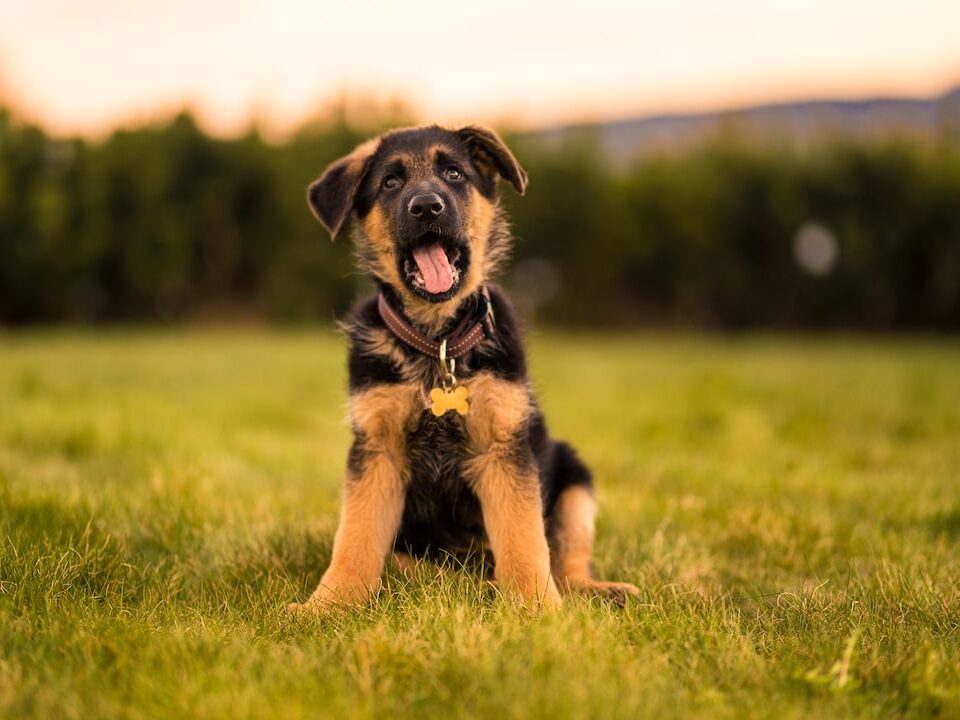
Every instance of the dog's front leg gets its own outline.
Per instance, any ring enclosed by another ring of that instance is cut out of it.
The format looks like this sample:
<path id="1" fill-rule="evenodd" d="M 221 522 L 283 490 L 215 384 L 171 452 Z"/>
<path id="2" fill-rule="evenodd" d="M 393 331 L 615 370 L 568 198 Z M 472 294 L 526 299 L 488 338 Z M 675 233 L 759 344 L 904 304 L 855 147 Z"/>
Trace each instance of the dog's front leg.
<path id="1" fill-rule="evenodd" d="M 545 535 L 540 491 L 536 473 L 518 467 L 514 460 L 502 456 L 497 448 L 487 454 L 475 457 L 470 463 L 472 485 L 480 501 L 484 523 L 495 561 L 495 575 L 499 584 L 506 592 L 517 593 L 528 604 L 547 608 L 559 605 L 560 599 L 554 580 L 551 575 L 549 551 Z"/>
<path id="2" fill-rule="evenodd" d="M 292 609 L 308 608 L 322 611 L 339 605 L 363 603 L 379 587 L 386 557 L 393 543 L 401 521 L 408 473 L 405 449 L 405 425 L 413 407 L 414 391 L 400 385 L 384 385 L 360 393 L 351 398 L 351 417 L 355 438 L 350 451 L 340 521 L 334 540 L 331 562 L 314 593 L 304 606 L 293 605 Z"/>
<path id="3" fill-rule="evenodd" d="M 481 373 L 470 382 L 471 408 L 465 420 L 473 454 L 466 467 L 467 478 L 480 501 L 485 528 L 494 557 L 496 578 L 505 591 L 519 594 L 527 604 L 548 608 L 560 605 L 560 597 L 550 571 L 550 557 L 545 532 L 539 477 L 525 431 L 530 416 L 530 396 L 526 387 Z"/>

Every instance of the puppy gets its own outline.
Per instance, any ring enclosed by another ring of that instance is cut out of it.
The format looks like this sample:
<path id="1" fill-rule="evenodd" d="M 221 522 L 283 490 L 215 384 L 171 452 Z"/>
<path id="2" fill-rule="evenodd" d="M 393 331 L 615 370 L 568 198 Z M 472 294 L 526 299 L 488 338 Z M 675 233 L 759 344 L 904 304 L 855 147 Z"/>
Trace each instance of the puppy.
<path id="1" fill-rule="evenodd" d="M 453 130 L 433 126 L 392 131 L 365 143 L 330 166 L 308 189 L 308 204 L 333 239 L 354 215 L 353 239 L 359 267 L 373 278 L 380 292 L 360 302 L 344 324 L 349 341 L 350 419 L 354 435 L 347 462 L 342 511 L 329 566 L 308 602 L 290 608 L 326 611 L 338 606 L 363 603 L 378 586 L 390 550 L 417 556 L 479 548 L 492 555 L 498 586 L 533 607 L 557 607 L 564 591 L 602 592 L 620 600 L 638 590 L 630 584 L 600 582 L 592 578 L 591 561 L 596 507 L 590 473 L 569 444 L 551 440 L 529 384 L 525 358 L 510 304 L 501 290 L 488 283 L 510 249 L 511 236 L 498 200 L 498 180 L 503 178 L 522 196 L 528 176 L 496 133 L 476 126 Z"/>

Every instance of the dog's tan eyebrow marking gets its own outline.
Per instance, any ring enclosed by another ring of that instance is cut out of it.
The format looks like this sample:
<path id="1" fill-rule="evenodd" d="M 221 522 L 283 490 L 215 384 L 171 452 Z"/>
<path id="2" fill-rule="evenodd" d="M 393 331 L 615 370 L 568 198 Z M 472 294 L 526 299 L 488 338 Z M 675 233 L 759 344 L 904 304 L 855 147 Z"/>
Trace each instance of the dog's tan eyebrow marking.
<path id="1" fill-rule="evenodd" d="M 412 175 L 429 172 L 431 171 L 434 154 L 436 145 L 423 153 L 414 153 L 403 151 L 395 151 L 386 157 L 383 161 L 383 166 L 389 169 L 391 165 L 399 166 L 402 171 Z"/>
<path id="2" fill-rule="evenodd" d="M 445 162 L 450 162 L 453 157 L 452 148 L 445 144 L 441 143 L 435 143 L 428 148 L 418 159 L 418 163 L 425 171 L 430 171 L 438 165 Z"/>
<path id="3" fill-rule="evenodd" d="M 410 158 L 407 155 L 398 153 L 392 153 L 392 154 L 383 159 L 380 163 L 382 169 L 391 172 L 399 170 L 404 170 L 409 163 Z"/>
<path id="4" fill-rule="evenodd" d="M 463 164 L 463 159 L 455 152 L 450 148 L 445 146 L 437 146 L 435 150 L 435 165 L 459 164 Z"/>

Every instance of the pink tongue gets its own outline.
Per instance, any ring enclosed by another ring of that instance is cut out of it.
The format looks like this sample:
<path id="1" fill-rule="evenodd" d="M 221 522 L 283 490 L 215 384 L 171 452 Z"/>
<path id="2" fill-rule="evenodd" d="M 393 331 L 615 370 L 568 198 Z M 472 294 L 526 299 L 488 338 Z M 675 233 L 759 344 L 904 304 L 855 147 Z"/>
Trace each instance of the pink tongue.
<path id="1" fill-rule="evenodd" d="M 428 247 L 417 249 L 414 254 L 415 261 L 423 278 L 427 291 L 433 294 L 443 293 L 449 290 L 453 284 L 453 273 L 446 254 L 441 245 L 437 244 Z"/>

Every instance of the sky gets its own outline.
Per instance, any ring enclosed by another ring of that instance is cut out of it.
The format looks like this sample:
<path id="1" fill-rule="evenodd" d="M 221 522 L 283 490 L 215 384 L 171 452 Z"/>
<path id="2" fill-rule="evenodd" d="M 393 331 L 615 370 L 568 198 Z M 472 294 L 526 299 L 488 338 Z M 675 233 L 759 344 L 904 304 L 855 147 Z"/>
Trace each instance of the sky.
<path id="1" fill-rule="evenodd" d="M 0 103 L 13 104 L 19 114 L 62 134 L 103 135 L 115 126 L 157 119 L 188 105 L 211 131 L 226 135 L 243 132 L 254 118 L 269 134 L 289 132 L 338 96 L 385 102 L 403 98 L 421 120 L 446 123 L 485 122 L 530 127 L 674 112 L 696 112 L 793 99 L 937 94 L 960 82 L 960 3 L 956 0 L 592 0 L 580 3 L 541 0 L 415 1 L 337 0 L 0 0 Z"/>

